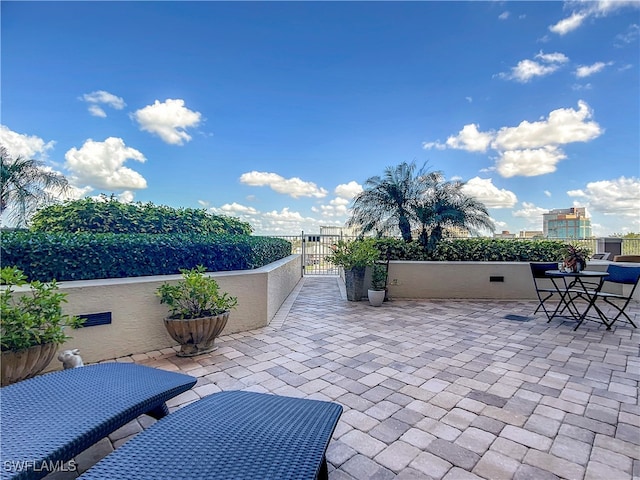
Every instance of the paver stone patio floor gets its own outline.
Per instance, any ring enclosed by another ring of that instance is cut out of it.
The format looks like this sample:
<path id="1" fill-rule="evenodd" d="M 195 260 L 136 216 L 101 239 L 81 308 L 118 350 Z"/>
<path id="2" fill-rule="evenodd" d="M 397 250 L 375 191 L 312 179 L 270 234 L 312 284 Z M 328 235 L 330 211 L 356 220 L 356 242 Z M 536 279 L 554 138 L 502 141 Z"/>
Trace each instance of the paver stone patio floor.
<path id="1" fill-rule="evenodd" d="M 364 302 L 346 302 L 343 282 L 337 277 L 304 277 L 267 328 L 220 337 L 215 352 L 192 358 L 178 358 L 173 348 L 119 359 L 184 372 L 199 378 L 196 387 L 169 402 L 172 410 L 221 390 L 240 389 L 339 402 L 345 409 L 327 453 L 330 480 L 363 479 L 497 479 L 537 480 L 556 479 L 613 480 L 640 479 L 640 412 L 638 397 L 640 331 L 621 321 L 610 332 L 596 322 L 586 322 L 574 333 L 573 323 L 555 320 L 548 324 L 543 314 L 533 315 L 537 301 L 457 300 L 393 300 L 376 309 Z M 83 470 L 153 422 L 143 415 L 81 454 L 76 460 Z M 640 318 L 640 308 L 636 302 L 630 307 L 632 317 Z M 525 317 L 523 322 L 508 319 L 509 314 Z M 63 478 L 61 473 L 49 477 Z"/>

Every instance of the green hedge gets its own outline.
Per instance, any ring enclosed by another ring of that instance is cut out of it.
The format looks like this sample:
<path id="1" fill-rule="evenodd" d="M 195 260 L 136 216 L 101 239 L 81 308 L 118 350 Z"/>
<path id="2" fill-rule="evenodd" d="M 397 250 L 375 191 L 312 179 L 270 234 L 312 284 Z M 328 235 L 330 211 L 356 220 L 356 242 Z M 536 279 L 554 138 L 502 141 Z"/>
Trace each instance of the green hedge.
<path id="1" fill-rule="evenodd" d="M 431 255 L 416 241 L 408 243 L 398 239 L 377 239 L 377 246 L 382 253 L 382 257 L 386 258 L 387 252 L 390 260 L 475 261 L 519 261 L 523 262 L 538 261 L 562 261 L 565 242 L 556 240 L 520 240 L 475 238 L 444 240 L 439 243 L 436 249 Z"/>
<path id="2" fill-rule="evenodd" d="M 132 234 L 136 233 L 159 234 L 221 234 L 248 235 L 252 233 L 251 225 L 234 217 L 212 214 L 203 209 L 183 208 L 176 208 L 148 203 L 123 203 L 112 197 L 103 196 L 99 199 L 86 198 L 48 206 L 39 210 L 31 220 L 31 231 L 54 233 L 74 232 L 109 233 Z"/>
<path id="3" fill-rule="evenodd" d="M 53 279 L 61 281 L 177 274 L 181 268 L 190 269 L 202 264 L 209 271 L 223 271 L 255 269 L 288 256 L 291 252 L 291 244 L 284 239 L 244 235 L 207 235 L 163 234 L 159 235 L 139 234 L 39 233 L 18 231 L 14 232 L 3 232 L 1 242 L 1 256 L 3 266 L 15 266 L 22 270 L 29 280 L 49 281 Z"/>

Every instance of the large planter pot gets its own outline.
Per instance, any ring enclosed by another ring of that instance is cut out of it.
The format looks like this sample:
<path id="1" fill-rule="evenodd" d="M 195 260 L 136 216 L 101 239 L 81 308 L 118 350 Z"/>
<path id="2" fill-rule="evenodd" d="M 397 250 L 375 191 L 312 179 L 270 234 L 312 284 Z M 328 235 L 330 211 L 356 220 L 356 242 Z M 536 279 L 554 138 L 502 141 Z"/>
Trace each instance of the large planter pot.
<path id="1" fill-rule="evenodd" d="M 42 371 L 52 360 L 57 350 L 58 344 L 54 343 L 46 343 L 48 344 L 37 345 L 18 351 L 6 351 L 1 353 L 1 386 L 5 386 L 23 380 L 33 377 Z"/>
<path id="2" fill-rule="evenodd" d="M 369 289 L 368 292 L 368 299 L 371 305 L 375 307 L 380 307 L 383 303 L 385 298 L 386 292 L 385 290 L 373 290 Z"/>
<path id="3" fill-rule="evenodd" d="M 362 298 L 364 290 L 364 283 L 365 267 L 356 267 L 349 270 L 345 270 L 345 282 L 347 298 L 350 301 L 360 301 Z"/>
<path id="4" fill-rule="evenodd" d="M 165 318 L 164 323 L 170 336 L 181 345 L 181 349 L 176 356 L 187 357 L 203 354 L 213 351 L 216 347 L 214 343 L 215 340 L 226 326 L 230 311 L 216 316 L 199 318 L 195 319 L 177 319 Z"/>

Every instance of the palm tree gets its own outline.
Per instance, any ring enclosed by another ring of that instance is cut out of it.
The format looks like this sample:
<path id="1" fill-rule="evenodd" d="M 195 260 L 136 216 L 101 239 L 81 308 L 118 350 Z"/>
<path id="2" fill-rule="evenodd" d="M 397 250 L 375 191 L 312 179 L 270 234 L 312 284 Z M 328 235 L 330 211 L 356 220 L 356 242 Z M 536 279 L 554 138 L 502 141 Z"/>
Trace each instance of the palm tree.
<path id="1" fill-rule="evenodd" d="M 69 188 L 68 180 L 61 174 L 48 169 L 43 162 L 33 159 L 27 159 L 19 156 L 13 159 L 4 146 L 0 145 L 0 215 L 7 211 L 10 219 L 15 221 L 15 226 L 24 226 L 31 215 L 38 208 L 54 200 L 56 194 L 65 194 Z"/>
<path id="2" fill-rule="evenodd" d="M 422 200 L 415 206 L 414 213 L 421 225 L 420 242 L 428 251 L 434 251 L 437 245 L 442 239 L 446 228 L 463 228 L 476 233 L 483 228 L 493 231 L 495 227 L 484 204 L 465 194 L 462 190 L 464 183 L 459 181 L 451 182 L 446 182 L 440 174 L 435 180 L 424 193 Z"/>
<path id="3" fill-rule="evenodd" d="M 394 167 L 386 167 L 383 177 L 375 176 L 366 180 L 363 191 L 354 198 L 352 206 L 352 214 L 347 223 L 348 226 L 361 228 L 362 234 L 375 231 L 380 234 L 399 230 L 406 243 L 412 241 L 413 206 L 417 203 L 421 196 L 427 176 L 423 168 L 417 170 L 415 162 L 409 163 L 404 162 Z"/>

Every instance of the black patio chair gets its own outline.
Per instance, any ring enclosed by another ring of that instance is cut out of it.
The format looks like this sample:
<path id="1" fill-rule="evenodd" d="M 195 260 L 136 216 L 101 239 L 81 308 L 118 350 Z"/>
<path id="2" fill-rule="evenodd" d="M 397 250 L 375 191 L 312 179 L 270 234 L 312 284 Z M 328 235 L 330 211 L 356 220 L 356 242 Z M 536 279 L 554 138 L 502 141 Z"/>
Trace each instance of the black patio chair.
<path id="1" fill-rule="evenodd" d="M 551 321 L 555 307 L 549 311 L 545 305 L 545 303 L 555 295 L 561 295 L 545 273 L 546 271 L 558 269 L 558 263 L 542 262 L 531 262 L 530 266 L 534 285 L 539 302 L 539 303 L 533 314 L 538 312 L 542 308 L 546 315 L 549 321 Z"/>
<path id="2" fill-rule="evenodd" d="M 611 264 L 607 267 L 608 276 L 604 280 L 603 288 L 595 294 L 597 295 L 595 306 L 603 322 L 608 325 L 607 330 L 622 316 L 635 328 L 638 328 L 626 312 L 626 309 L 632 299 L 640 279 L 640 267 L 630 267 Z M 602 311 L 598 305 L 600 299 L 612 307 L 617 314 L 610 321 Z M 610 286 L 614 285 L 621 293 L 611 293 Z M 625 285 L 632 285 L 627 294 L 624 293 Z"/>

